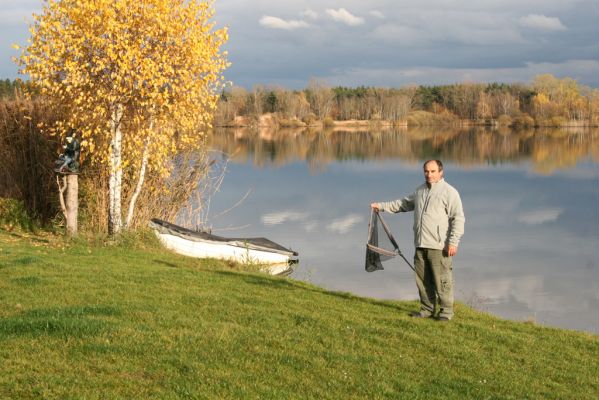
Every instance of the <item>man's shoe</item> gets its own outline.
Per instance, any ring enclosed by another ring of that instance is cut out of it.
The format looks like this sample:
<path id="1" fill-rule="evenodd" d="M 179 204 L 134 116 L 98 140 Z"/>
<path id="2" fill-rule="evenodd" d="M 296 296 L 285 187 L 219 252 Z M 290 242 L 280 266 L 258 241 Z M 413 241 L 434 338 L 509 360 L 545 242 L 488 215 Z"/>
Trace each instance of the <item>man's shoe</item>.
<path id="1" fill-rule="evenodd" d="M 432 317 L 432 314 L 423 314 L 420 312 L 411 312 L 409 315 L 414 318 L 428 318 Z"/>
<path id="2" fill-rule="evenodd" d="M 439 316 L 438 318 L 437 316 L 437 321 L 442 322 L 449 322 L 450 320 L 450 318 L 443 316 Z"/>

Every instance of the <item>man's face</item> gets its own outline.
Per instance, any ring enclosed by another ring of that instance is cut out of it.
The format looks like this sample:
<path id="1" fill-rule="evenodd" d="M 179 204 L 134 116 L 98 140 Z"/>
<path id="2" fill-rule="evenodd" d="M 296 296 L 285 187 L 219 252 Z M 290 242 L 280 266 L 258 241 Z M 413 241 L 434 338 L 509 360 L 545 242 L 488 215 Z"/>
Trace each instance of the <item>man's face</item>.
<path id="1" fill-rule="evenodd" d="M 66 139 L 67 142 L 70 143 L 72 142 L 73 138 L 71 136 L 67 136 Z"/>
<path id="2" fill-rule="evenodd" d="M 425 165 L 424 170 L 424 175 L 427 183 L 431 184 L 436 183 L 443 177 L 443 171 L 440 171 L 438 166 L 436 162 L 434 161 L 430 161 Z"/>

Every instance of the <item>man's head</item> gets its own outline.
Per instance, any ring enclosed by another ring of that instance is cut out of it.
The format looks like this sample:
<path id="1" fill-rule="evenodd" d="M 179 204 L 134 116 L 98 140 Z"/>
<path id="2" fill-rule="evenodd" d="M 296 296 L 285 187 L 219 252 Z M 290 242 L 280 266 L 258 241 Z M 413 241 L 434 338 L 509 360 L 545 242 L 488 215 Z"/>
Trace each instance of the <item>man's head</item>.
<path id="1" fill-rule="evenodd" d="M 443 163 L 439 160 L 429 160 L 425 162 L 423 167 L 425 179 L 428 184 L 438 183 L 436 182 L 440 181 L 443 177 Z"/>

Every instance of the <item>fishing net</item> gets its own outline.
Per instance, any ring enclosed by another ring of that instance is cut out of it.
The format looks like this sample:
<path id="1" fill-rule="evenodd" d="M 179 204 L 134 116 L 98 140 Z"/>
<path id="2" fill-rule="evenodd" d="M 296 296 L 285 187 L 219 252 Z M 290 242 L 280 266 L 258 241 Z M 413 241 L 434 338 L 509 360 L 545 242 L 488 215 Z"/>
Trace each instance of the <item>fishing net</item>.
<path id="1" fill-rule="evenodd" d="M 365 270 L 371 272 L 384 269 L 382 263 L 394 258 L 399 255 L 404 259 L 413 270 L 413 267 L 403 255 L 397 243 L 388 227 L 377 210 L 372 208 L 368 231 L 368 237 L 366 249 Z"/>

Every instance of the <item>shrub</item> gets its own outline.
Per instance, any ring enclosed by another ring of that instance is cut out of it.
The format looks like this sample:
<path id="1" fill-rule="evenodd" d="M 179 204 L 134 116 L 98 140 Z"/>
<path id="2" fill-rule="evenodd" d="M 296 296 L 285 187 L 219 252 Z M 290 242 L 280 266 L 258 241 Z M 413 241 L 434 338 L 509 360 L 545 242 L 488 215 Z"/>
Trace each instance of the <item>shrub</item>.
<path id="1" fill-rule="evenodd" d="M 302 118 L 302 121 L 307 125 L 312 125 L 318 120 L 317 116 L 313 113 L 310 113 L 308 114 Z"/>
<path id="2" fill-rule="evenodd" d="M 279 119 L 279 126 L 285 128 L 293 128 L 304 127 L 307 125 L 306 124 L 295 117 L 290 119 L 284 118 Z"/>
<path id="3" fill-rule="evenodd" d="M 26 230 L 35 230 L 36 225 L 28 213 L 22 201 L 8 198 L 0 198 L 0 225 L 5 226 L 11 229 L 16 226 Z"/>
<path id="4" fill-rule="evenodd" d="M 553 116 L 555 117 L 551 117 L 548 122 L 548 125 L 554 127 L 562 127 L 562 126 L 566 125 L 567 121 L 564 117 L 558 116 Z"/>
<path id="5" fill-rule="evenodd" d="M 497 118 L 497 121 L 498 125 L 503 126 L 510 126 L 512 123 L 512 119 L 509 115 L 503 114 Z"/>
<path id="6" fill-rule="evenodd" d="M 450 126 L 459 124 L 459 119 L 452 113 L 446 110 L 438 114 L 420 110 L 410 113 L 407 118 L 407 124 L 410 126 Z"/>
<path id="7" fill-rule="evenodd" d="M 526 128 L 535 126 L 535 122 L 533 118 L 531 116 L 526 113 L 522 113 L 514 118 L 512 124 L 513 127 L 518 128 Z"/>

